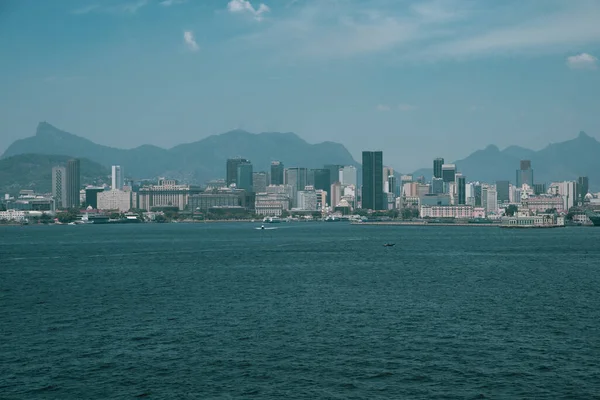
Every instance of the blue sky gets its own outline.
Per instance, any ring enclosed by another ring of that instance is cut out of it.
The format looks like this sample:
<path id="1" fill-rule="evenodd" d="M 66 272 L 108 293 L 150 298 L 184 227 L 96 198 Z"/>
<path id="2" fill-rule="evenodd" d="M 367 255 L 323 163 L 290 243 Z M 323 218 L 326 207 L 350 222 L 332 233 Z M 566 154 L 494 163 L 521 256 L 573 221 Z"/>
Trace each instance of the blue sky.
<path id="1" fill-rule="evenodd" d="M 549 143 L 573 138 L 581 129 L 600 139 L 600 1 L 592 0 L 267 0 L 261 1 L 227 0 L 0 0 L 0 152 L 16 139 L 33 135 L 37 122 L 45 120 L 58 127 L 108 146 L 133 147 L 146 143 L 167 147 L 238 128 L 253 131 L 294 131 L 309 142 L 329 140 L 343 143 L 358 160 L 361 149 L 383 149 L 385 163 L 405 172 L 429 165 L 434 156 L 454 160 L 492 143 L 502 147 L 515 144 L 537 149 Z"/>

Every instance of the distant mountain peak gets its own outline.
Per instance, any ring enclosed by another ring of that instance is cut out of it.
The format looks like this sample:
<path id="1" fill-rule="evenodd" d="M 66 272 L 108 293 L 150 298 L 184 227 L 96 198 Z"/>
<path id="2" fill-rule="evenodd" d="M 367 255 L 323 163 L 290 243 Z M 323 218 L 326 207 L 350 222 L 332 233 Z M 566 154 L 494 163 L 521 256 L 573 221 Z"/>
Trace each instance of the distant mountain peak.
<path id="1" fill-rule="evenodd" d="M 486 152 L 500 152 L 499 147 L 493 144 L 489 144 L 485 149 Z"/>
<path id="2" fill-rule="evenodd" d="M 583 139 L 588 140 L 590 139 L 595 140 L 594 138 L 589 135 L 585 132 L 584 131 L 580 131 L 578 136 L 577 139 Z"/>

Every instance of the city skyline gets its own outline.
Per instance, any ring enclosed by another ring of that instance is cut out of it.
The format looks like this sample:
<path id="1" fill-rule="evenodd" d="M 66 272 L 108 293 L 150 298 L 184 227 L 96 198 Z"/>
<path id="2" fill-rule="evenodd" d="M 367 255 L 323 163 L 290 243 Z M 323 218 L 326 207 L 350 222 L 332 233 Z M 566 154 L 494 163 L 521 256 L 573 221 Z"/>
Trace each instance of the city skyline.
<path id="1" fill-rule="evenodd" d="M 49 120 L 103 144 L 129 148 L 145 143 L 168 147 L 239 127 L 253 132 L 294 131 L 311 143 L 325 141 L 343 142 L 357 160 L 367 134 L 372 147 L 389 149 L 389 164 L 404 172 L 421 168 L 420 161 L 432 153 L 453 160 L 493 142 L 502 148 L 514 144 L 534 149 L 582 130 L 598 137 L 600 122 L 595 118 L 600 77 L 597 58 L 600 54 L 600 3 L 592 1 L 564 2 L 509 1 L 503 2 L 455 0 L 390 2 L 383 0 L 333 2 L 310 0 L 289 2 L 193 1 L 109 1 L 98 4 L 72 1 L 43 3 L 30 0 L 6 3 L 0 10 L 4 35 L 0 35 L 0 53 L 6 73 L 0 79 L 6 90 L 0 93 L 1 148 L 28 135 L 34 121 Z M 27 51 L 16 51 L 15 36 Z"/>

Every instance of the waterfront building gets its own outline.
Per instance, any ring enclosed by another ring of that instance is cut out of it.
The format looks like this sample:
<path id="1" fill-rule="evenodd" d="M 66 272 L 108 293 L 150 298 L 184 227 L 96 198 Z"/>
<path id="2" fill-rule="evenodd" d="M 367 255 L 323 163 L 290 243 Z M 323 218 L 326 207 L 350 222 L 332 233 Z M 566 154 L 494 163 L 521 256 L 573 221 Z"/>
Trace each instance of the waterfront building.
<path id="1" fill-rule="evenodd" d="M 118 189 L 114 189 L 112 190 L 104 191 L 97 193 L 97 209 L 102 210 L 117 210 L 121 212 L 126 212 L 132 209 L 132 192 Z"/>
<path id="2" fill-rule="evenodd" d="M 8 198 L 5 205 L 8 210 L 30 211 L 53 212 L 56 210 L 56 201 L 51 195 L 39 194 L 34 193 L 32 190 L 22 190 L 17 198 Z"/>
<path id="3" fill-rule="evenodd" d="M 123 170 L 121 166 L 117 165 L 112 165 L 111 182 L 112 183 L 111 188 L 114 190 L 122 190 L 124 185 L 124 179 Z"/>
<path id="4" fill-rule="evenodd" d="M 252 182 L 253 191 L 257 193 L 265 193 L 268 182 L 269 181 L 267 172 L 254 172 L 253 175 L 253 184 Z"/>
<path id="5" fill-rule="evenodd" d="M 539 213 L 544 213 L 551 209 L 555 209 L 557 213 L 562 213 L 566 211 L 563 197 L 559 195 L 551 195 L 547 194 L 543 195 L 537 195 L 529 196 L 524 192 L 521 202 L 521 206 L 536 214 Z"/>
<path id="6" fill-rule="evenodd" d="M 52 194 L 55 201 L 56 208 L 62 209 L 67 207 L 67 188 L 66 184 L 67 180 L 66 168 L 64 167 L 57 166 L 52 168 Z"/>
<path id="7" fill-rule="evenodd" d="M 200 193 L 194 194 L 189 197 L 189 209 L 195 212 L 207 212 L 211 209 L 218 208 L 246 208 L 247 192 L 240 189 L 235 189 L 228 188 L 224 189 L 211 190 Z"/>
<path id="8" fill-rule="evenodd" d="M 572 207 L 577 204 L 577 182 L 573 181 L 565 181 L 561 182 L 556 182 L 551 184 L 549 190 L 550 194 L 558 195 L 562 196 L 563 200 L 564 210 L 568 211 Z"/>
<path id="9" fill-rule="evenodd" d="M 227 160 L 226 167 L 226 182 L 228 186 L 233 184 L 237 184 L 238 180 L 238 166 L 243 163 L 249 163 L 250 161 L 240 157 L 235 157 L 237 158 L 232 158 Z"/>
<path id="10" fill-rule="evenodd" d="M 419 210 L 421 218 L 461 218 L 468 219 L 472 218 L 473 212 L 473 207 L 469 205 L 462 205 L 440 206 L 421 205 Z"/>
<path id="11" fill-rule="evenodd" d="M 26 221 L 28 213 L 27 211 L 11 209 L 4 211 L 0 211 L 0 220 L 11 221 L 21 223 Z"/>
<path id="12" fill-rule="evenodd" d="M 66 197 L 66 208 L 78 208 L 80 205 L 80 159 L 72 159 L 67 162 L 66 173 L 67 178 L 66 183 L 66 188 L 67 192 Z"/>
<path id="13" fill-rule="evenodd" d="M 138 192 L 139 204 L 139 208 L 151 212 L 153 208 L 160 207 L 176 207 L 180 210 L 184 210 L 187 206 L 191 195 L 197 194 L 201 193 L 201 189 L 195 186 L 179 184 L 174 180 L 169 180 L 161 178 L 157 185 L 153 185 L 141 187 Z"/>
<path id="14" fill-rule="evenodd" d="M 327 206 L 327 201 L 328 191 L 318 190 L 316 190 L 317 203 L 317 207 L 319 211 L 324 212 Z"/>
<path id="15" fill-rule="evenodd" d="M 259 193 L 256 195 L 255 206 L 255 213 L 259 215 L 266 216 L 274 216 L 281 217 L 284 211 L 290 211 L 290 200 L 287 194 L 283 193 Z"/>
<path id="16" fill-rule="evenodd" d="M 431 193 L 434 194 L 439 194 L 444 192 L 444 183 L 442 178 L 440 178 L 434 177 L 431 182 Z"/>
<path id="17" fill-rule="evenodd" d="M 433 178 L 442 179 L 442 167 L 444 164 L 444 159 L 442 158 L 435 158 L 433 162 Z"/>
<path id="18" fill-rule="evenodd" d="M 284 183 L 284 164 L 279 161 L 272 161 L 271 164 L 271 177 L 270 184 L 273 185 L 283 185 Z"/>
<path id="19" fill-rule="evenodd" d="M 524 184 L 526 184 L 533 188 L 534 186 L 534 181 L 533 170 L 531 167 L 531 160 L 521 160 L 520 165 L 520 169 L 516 171 L 516 187 L 520 187 Z"/>

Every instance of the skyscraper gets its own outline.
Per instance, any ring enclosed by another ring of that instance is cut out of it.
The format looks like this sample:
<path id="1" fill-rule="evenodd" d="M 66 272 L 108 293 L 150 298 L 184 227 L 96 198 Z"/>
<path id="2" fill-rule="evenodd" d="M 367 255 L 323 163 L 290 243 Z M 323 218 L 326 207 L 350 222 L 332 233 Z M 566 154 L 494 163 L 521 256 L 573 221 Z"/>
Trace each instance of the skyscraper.
<path id="1" fill-rule="evenodd" d="M 256 193 L 266 193 L 266 189 L 268 184 L 268 174 L 265 172 L 260 171 L 262 172 L 257 172 L 253 173 L 253 191 Z"/>
<path id="2" fill-rule="evenodd" d="M 430 190 L 431 194 L 439 194 L 444 193 L 444 183 L 442 178 L 440 177 L 434 177 L 432 180 Z"/>
<path id="3" fill-rule="evenodd" d="M 383 185 L 383 157 L 381 151 L 363 151 L 362 154 L 362 185 L 362 209 L 382 210 L 386 209 L 384 198 Z"/>
<path id="4" fill-rule="evenodd" d="M 226 167 L 226 182 L 228 186 L 232 184 L 237 183 L 237 178 L 238 166 L 242 163 L 249 163 L 249 161 L 243 158 L 238 157 L 236 158 L 228 159 Z"/>
<path id="5" fill-rule="evenodd" d="M 112 168 L 112 183 L 111 188 L 114 190 L 122 190 L 124 185 L 124 179 L 122 167 L 117 165 L 113 165 Z"/>
<path id="6" fill-rule="evenodd" d="M 477 183 L 473 185 L 473 189 L 474 205 L 476 207 L 480 207 L 484 206 L 483 202 L 483 198 L 482 187 L 479 183 Z"/>
<path id="7" fill-rule="evenodd" d="M 455 181 L 456 169 L 456 165 L 454 164 L 443 164 L 442 167 L 442 178 L 445 183 L 450 183 Z"/>
<path id="8" fill-rule="evenodd" d="M 531 160 L 521 160 L 520 165 L 520 169 L 516 171 L 516 187 L 521 188 L 523 184 L 527 184 L 530 188 L 534 188 L 534 183 L 533 170 L 531 167 Z"/>
<path id="9" fill-rule="evenodd" d="M 342 167 L 343 169 L 343 165 L 333 164 L 328 164 L 324 166 L 325 169 L 329 169 L 330 171 L 330 180 L 332 184 L 339 181 L 339 172 Z"/>
<path id="10" fill-rule="evenodd" d="M 456 193 L 457 197 L 456 197 L 458 206 L 459 205 L 465 205 L 466 203 L 466 177 L 461 174 L 456 174 L 456 181 L 455 179 L 456 185 Z"/>
<path id="11" fill-rule="evenodd" d="M 578 178 L 578 183 L 577 187 L 578 193 L 578 201 L 582 204 L 583 204 L 585 197 L 588 193 L 589 189 L 589 180 L 587 176 L 582 176 Z"/>
<path id="12" fill-rule="evenodd" d="M 327 204 L 331 204 L 331 186 L 332 182 L 331 181 L 330 170 L 324 168 L 322 169 L 314 169 L 313 171 L 314 179 L 314 183 L 313 183 L 315 190 L 321 190 L 327 192 L 327 196 L 326 200 Z"/>
<path id="13" fill-rule="evenodd" d="M 357 171 L 356 167 L 352 166 L 344 166 L 339 172 L 339 176 L 340 182 L 344 185 L 352 185 L 357 186 Z"/>
<path id="14" fill-rule="evenodd" d="M 444 163 L 444 159 L 442 158 L 436 158 L 435 160 L 434 158 L 433 169 L 433 177 L 436 178 L 442 178 L 442 166 Z"/>
<path id="15" fill-rule="evenodd" d="M 508 181 L 497 181 L 496 184 L 497 195 L 497 199 L 499 203 L 509 202 L 510 200 L 510 182 Z"/>
<path id="16" fill-rule="evenodd" d="M 284 164 L 279 161 L 272 161 L 271 164 L 271 185 L 283 185 L 284 183 Z"/>
<path id="17" fill-rule="evenodd" d="M 66 167 L 56 167 L 52 168 L 52 193 L 56 203 L 56 208 L 58 209 L 67 208 L 67 188 L 66 184 L 67 180 L 66 171 Z"/>
<path id="18" fill-rule="evenodd" d="M 285 169 L 284 180 L 284 184 L 291 186 L 292 196 L 291 203 L 292 201 L 292 207 L 297 207 L 298 202 L 297 195 L 298 191 L 303 191 L 307 184 L 307 178 L 308 176 L 306 168 L 295 167 Z"/>
<path id="19" fill-rule="evenodd" d="M 237 174 L 236 186 L 238 189 L 242 189 L 249 193 L 253 192 L 253 165 L 249 161 L 238 163 L 237 170 Z"/>
<path id="20" fill-rule="evenodd" d="M 66 181 L 66 187 L 67 191 L 66 198 L 66 208 L 75 208 L 79 207 L 80 203 L 80 161 L 77 159 L 72 159 L 67 162 L 66 173 L 67 178 Z"/>
<path id="21" fill-rule="evenodd" d="M 393 196 L 398 196 L 399 190 L 399 185 L 397 184 L 397 180 L 395 175 L 393 174 L 388 176 L 387 180 L 388 188 L 388 193 L 392 193 L 395 195 Z"/>

